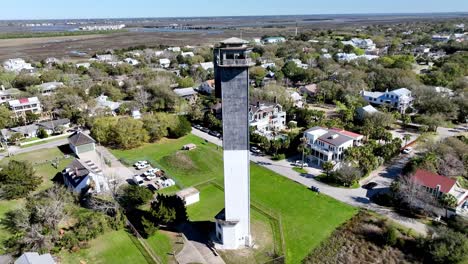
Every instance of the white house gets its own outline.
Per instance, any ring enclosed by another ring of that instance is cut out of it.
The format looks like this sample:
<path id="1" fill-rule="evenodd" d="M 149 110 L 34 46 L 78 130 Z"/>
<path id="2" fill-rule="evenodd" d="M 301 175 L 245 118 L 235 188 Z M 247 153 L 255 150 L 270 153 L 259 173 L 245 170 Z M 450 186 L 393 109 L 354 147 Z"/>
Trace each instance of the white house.
<path id="1" fill-rule="evenodd" d="M 154 53 L 156 57 L 162 56 L 164 53 L 164 51 L 155 51 L 155 53 Z"/>
<path id="2" fill-rule="evenodd" d="M 307 64 L 302 63 L 302 61 L 298 59 L 293 59 L 290 61 L 294 62 L 297 66 L 298 67 L 304 69 L 308 69 L 309 67 L 309 65 Z"/>
<path id="3" fill-rule="evenodd" d="M 163 68 L 169 68 L 171 63 L 171 61 L 170 60 L 166 58 L 161 58 L 163 59 L 159 59 L 159 65 Z"/>
<path id="4" fill-rule="evenodd" d="M 278 131 L 285 129 L 286 125 L 286 112 L 283 110 L 281 105 L 276 103 L 258 102 L 255 104 L 251 104 L 249 108 L 249 114 L 250 126 L 256 128 L 256 132 L 268 138 L 274 138 L 273 132 Z"/>
<path id="5" fill-rule="evenodd" d="M 305 131 L 304 136 L 307 140 L 308 147 L 310 148 L 311 154 L 307 158 L 307 162 L 317 162 L 318 166 L 325 162 L 331 162 L 338 163 L 344 159 L 344 154 L 345 150 L 351 147 L 359 145 L 363 137 L 362 135 L 340 129 L 333 128 L 329 129 L 321 127 L 314 127 Z"/>
<path id="6" fill-rule="evenodd" d="M 115 61 L 115 56 L 111 54 L 104 54 L 102 55 L 96 55 L 96 59 L 99 61 L 104 62 L 111 62 Z"/>
<path id="7" fill-rule="evenodd" d="M 141 119 L 142 115 L 140 111 L 141 110 L 133 110 L 132 113 L 132 117 L 135 119 Z"/>
<path id="8" fill-rule="evenodd" d="M 451 36 L 449 35 L 445 35 L 437 34 L 432 36 L 432 40 L 438 42 L 448 42 L 451 38 Z"/>
<path id="9" fill-rule="evenodd" d="M 376 105 L 387 105 L 392 108 L 396 109 L 401 113 L 403 113 L 411 106 L 414 99 L 411 94 L 411 92 L 406 88 L 400 88 L 389 92 L 388 90 L 385 92 L 377 92 L 361 91 L 361 95 L 365 100 L 371 104 Z"/>
<path id="10" fill-rule="evenodd" d="M 371 39 L 365 39 L 355 38 L 350 39 L 352 40 L 347 41 L 343 41 L 341 42 L 345 45 L 351 45 L 354 47 L 360 48 L 366 50 L 372 50 L 376 49 L 376 45 L 374 43 Z"/>
<path id="11" fill-rule="evenodd" d="M 76 68 L 78 68 L 82 67 L 86 69 L 89 69 L 91 65 L 92 64 L 88 62 L 84 62 L 82 63 L 77 63 L 75 64 Z"/>
<path id="12" fill-rule="evenodd" d="M 78 156 L 83 153 L 94 151 L 95 151 L 95 140 L 88 135 L 80 131 L 76 132 L 70 136 L 68 138 L 69 145 L 72 151 Z"/>
<path id="13" fill-rule="evenodd" d="M 190 187 L 188 188 L 187 188 L 177 192 L 176 194 L 179 198 L 183 200 L 186 206 L 199 202 L 200 198 L 199 194 L 201 193 L 194 187 Z"/>
<path id="14" fill-rule="evenodd" d="M 102 95 L 100 95 L 100 96 L 96 98 L 96 108 L 108 108 L 113 112 L 114 112 L 120 107 L 121 103 L 112 101 L 111 102 L 108 98 L 108 96 Z"/>
<path id="15" fill-rule="evenodd" d="M 135 59 L 131 58 L 126 58 L 125 57 L 124 62 L 134 66 L 139 65 L 139 61 Z"/>
<path id="16" fill-rule="evenodd" d="M 182 51 L 181 56 L 185 58 L 188 57 L 193 57 L 196 55 L 192 52 L 183 52 Z"/>
<path id="17" fill-rule="evenodd" d="M 297 92 L 293 92 L 292 94 L 291 92 L 291 99 L 294 103 L 295 106 L 299 108 L 302 108 L 303 106 L 303 99 L 301 95 Z"/>
<path id="18" fill-rule="evenodd" d="M 41 104 L 38 98 L 36 97 L 31 97 L 29 98 L 20 98 L 22 99 L 8 101 L 9 106 L 10 108 L 14 113 L 16 117 L 25 116 L 27 115 L 25 114 L 29 112 L 31 113 L 38 114 L 42 113 L 42 109 Z"/>
<path id="19" fill-rule="evenodd" d="M 10 71 L 19 72 L 24 70 L 29 71 L 35 70 L 34 69 L 30 63 L 26 63 L 25 59 L 17 58 L 16 59 L 12 59 L 6 60 L 3 64 L 3 68 L 4 66 L 5 70 Z"/>
<path id="20" fill-rule="evenodd" d="M 172 90 L 180 97 L 184 99 L 185 99 L 191 103 L 193 103 L 196 101 L 198 93 L 192 88 L 190 87 L 188 88 L 184 88 L 176 89 Z"/>
<path id="21" fill-rule="evenodd" d="M 93 162 L 89 161 L 85 161 L 78 159 L 74 159 L 62 172 L 64 183 L 69 189 L 77 193 L 88 192 L 100 193 L 109 190 L 109 188 L 105 177 L 102 172 Z"/>
<path id="22" fill-rule="evenodd" d="M 357 55 L 354 53 L 337 53 L 336 56 L 339 61 L 346 61 L 348 62 L 359 59 L 364 59 L 368 61 L 372 60 L 377 59 L 380 57 L 376 55 L 366 55 L 368 54 L 362 55 Z"/>
<path id="23" fill-rule="evenodd" d="M 179 47 L 170 47 L 165 50 L 167 50 L 173 52 L 181 52 L 181 48 Z"/>
<path id="24" fill-rule="evenodd" d="M 214 69 L 214 65 L 213 62 L 202 62 L 204 63 L 200 63 L 200 66 L 205 70 L 207 70 Z"/>
<path id="25" fill-rule="evenodd" d="M 55 90 L 59 88 L 64 86 L 65 85 L 61 82 L 46 82 L 48 83 L 43 83 L 39 85 L 40 90 L 41 94 L 46 96 L 49 95 L 50 95 L 55 92 Z"/>
<path id="26" fill-rule="evenodd" d="M 15 88 L 5 89 L 5 88 L 2 84 L 0 87 L 0 104 L 12 100 L 14 97 L 15 96 L 20 94 L 20 90 L 19 90 Z"/>
<path id="27" fill-rule="evenodd" d="M 286 41 L 287 40 L 283 37 L 268 37 L 266 38 L 265 38 L 261 41 L 265 44 L 267 44 L 282 43 Z"/>

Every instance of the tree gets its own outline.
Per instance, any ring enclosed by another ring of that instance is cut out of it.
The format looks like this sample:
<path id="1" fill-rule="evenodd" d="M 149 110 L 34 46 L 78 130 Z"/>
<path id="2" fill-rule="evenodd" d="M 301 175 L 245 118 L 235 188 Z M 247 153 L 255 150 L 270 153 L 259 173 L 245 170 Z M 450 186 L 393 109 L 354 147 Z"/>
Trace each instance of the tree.
<path id="1" fill-rule="evenodd" d="M 129 117 L 119 118 L 116 124 L 112 128 L 110 135 L 111 138 L 107 140 L 119 148 L 125 149 L 129 149 L 137 147 L 141 145 L 149 140 L 149 136 L 147 131 L 143 128 L 143 124 L 140 120 L 136 120 L 132 118 Z"/>
<path id="2" fill-rule="evenodd" d="M 332 162 L 326 161 L 328 162 L 323 162 L 322 164 L 322 168 L 326 173 L 326 174 L 328 178 L 329 174 L 334 167 L 334 164 Z"/>
<path id="3" fill-rule="evenodd" d="M 361 171 L 357 168 L 347 165 L 342 165 L 337 171 L 333 173 L 333 177 L 339 182 L 345 186 L 350 186 L 362 176 L 362 175 Z"/>
<path id="4" fill-rule="evenodd" d="M 411 135 L 409 134 L 404 134 L 403 139 L 405 142 L 405 147 L 407 145 L 409 140 L 411 139 Z"/>
<path id="5" fill-rule="evenodd" d="M 153 196 L 152 192 L 147 188 L 142 186 L 132 185 L 125 185 L 125 186 L 121 188 L 120 192 L 118 194 L 118 200 L 121 205 L 126 208 L 129 209 L 137 208 L 139 206 L 145 204 L 151 200 Z"/>
<path id="6" fill-rule="evenodd" d="M 20 161 L 12 160 L 0 170 L 0 196 L 6 199 L 16 199 L 25 197 L 32 192 L 39 186 L 42 181 L 41 177 L 37 176 L 35 170 L 29 162 L 25 161 Z"/>
<path id="7" fill-rule="evenodd" d="M 184 88 L 193 87 L 194 85 L 194 80 L 190 77 L 187 77 L 179 79 L 178 84 L 180 88 Z"/>
<path id="8" fill-rule="evenodd" d="M 26 115 L 25 120 L 26 118 L 26 123 L 31 123 L 35 122 L 39 119 L 39 115 L 36 114 L 31 112 L 27 112 Z"/>
<path id="9" fill-rule="evenodd" d="M 40 127 L 38 130 L 37 135 L 38 138 L 43 139 L 48 137 L 49 136 L 47 132 L 46 132 L 44 128 Z"/>
<path id="10" fill-rule="evenodd" d="M 174 195 L 170 196 L 162 195 L 158 195 L 157 200 L 151 204 L 151 213 L 157 222 L 164 224 L 175 224 L 184 222 L 188 220 L 188 218 L 184 202 L 179 197 Z"/>
<path id="11" fill-rule="evenodd" d="M 440 202 L 445 209 L 446 207 L 446 217 L 447 215 L 447 209 L 449 208 L 453 208 L 457 206 L 458 202 L 456 198 L 456 197 L 449 193 L 445 193 L 439 198 Z"/>
<path id="12" fill-rule="evenodd" d="M 173 138 L 179 138 L 186 135 L 190 133 L 192 128 L 191 125 L 191 124 L 187 119 L 187 118 L 183 116 L 179 116 L 178 119 L 179 122 L 178 123 L 175 127 L 169 128 L 169 136 Z"/>
<path id="13" fill-rule="evenodd" d="M 455 232 L 448 229 L 444 228 L 437 231 L 437 236 L 432 239 L 427 241 L 426 246 L 425 252 L 427 253 L 427 260 L 433 263 L 438 263 L 451 264 L 460 263 L 468 258 L 468 240 L 466 236 L 461 233 Z"/>
<path id="14" fill-rule="evenodd" d="M 2 129 L 9 126 L 11 123 L 12 112 L 5 106 L 4 105 L 0 105 L 0 129 Z"/>

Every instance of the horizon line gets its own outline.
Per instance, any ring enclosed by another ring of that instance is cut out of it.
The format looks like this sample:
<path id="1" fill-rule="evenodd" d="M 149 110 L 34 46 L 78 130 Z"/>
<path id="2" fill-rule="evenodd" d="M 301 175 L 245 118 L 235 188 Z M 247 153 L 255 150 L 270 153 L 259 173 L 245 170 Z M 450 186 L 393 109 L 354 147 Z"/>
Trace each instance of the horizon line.
<path id="1" fill-rule="evenodd" d="M 125 17 L 100 17 L 88 18 L 84 17 L 72 18 L 34 18 L 12 19 L 0 19 L 0 21 L 28 21 L 51 20 L 105 20 L 109 19 L 113 20 L 124 19 L 167 19 L 190 18 L 223 18 L 256 17 L 280 17 L 303 16 L 317 16 L 350 15 L 379 15 L 383 16 L 388 15 L 420 15 L 443 14 L 451 14 L 468 15 L 468 11 L 454 11 L 452 12 L 381 12 L 367 13 L 363 12 L 351 13 L 327 13 L 305 14 L 280 14 L 276 15 L 272 14 L 268 15 L 233 15 L 211 16 L 171 16 L 149 17 L 145 16 Z"/>

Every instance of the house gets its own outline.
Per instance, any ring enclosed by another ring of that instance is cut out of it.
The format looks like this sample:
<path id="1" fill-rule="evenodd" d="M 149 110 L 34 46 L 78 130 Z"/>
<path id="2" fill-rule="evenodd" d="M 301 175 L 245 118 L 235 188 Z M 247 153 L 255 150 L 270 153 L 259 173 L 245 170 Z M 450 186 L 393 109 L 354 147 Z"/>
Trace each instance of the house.
<path id="1" fill-rule="evenodd" d="M 433 88 L 435 92 L 439 94 L 443 97 L 453 97 L 455 95 L 454 91 L 448 88 L 444 87 L 435 87 Z"/>
<path id="2" fill-rule="evenodd" d="M 276 64 L 273 62 L 263 62 L 261 65 L 262 68 L 267 69 L 271 69 L 276 67 Z"/>
<path id="3" fill-rule="evenodd" d="M 110 54 L 106 54 L 102 55 L 97 55 L 95 56 L 96 60 L 103 62 L 111 62 L 115 61 L 115 59 L 114 55 Z"/>
<path id="4" fill-rule="evenodd" d="M 96 107 L 97 108 L 108 108 L 113 112 L 114 112 L 120 107 L 121 103 L 108 100 L 108 96 L 102 95 L 101 95 L 95 99 L 97 104 Z"/>
<path id="5" fill-rule="evenodd" d="M 302 108 L 303 106 L 303 102 L 302 97 L 298 92 L 294 92 L 289 96 L 291 96 L 291 100 L 294 102 L 294 106 L 299 107 L 297 108 Z"/>
<path id="6" fill-rule="evenodd" d="M 185 58 L 189 57 L 193 57 L 196 55 L 192 52 L 183 52 L 182 51 L 181 56 Z"/>
<path id="7" fill-rule="evenodd" d="M 190 188 L 187 188 L 177 192 L 176 195 L 183 201 L 186 206 L 199 202 L 200 198 L 200 191 L 193 187 L 188 187 Z"/>
<path id="8" fill-rule="evenodd" d="M 75 64 L 76 68 L 78 68 L 82 67 L 86 69 L 89 69 L 91 65 L 92 64 L 88 62 L 84 62 L 82 63 L 77 63 Z"/>
<path id="9" fill-rule="evenodd" d="M 30 124 L 32 125 L 18 126 L 20 127 L 7 128 L 1 129 L 2 137 L 6 140 L 10 139 L 12 135 L 16 134 L 20 134 L 23 138 L 32 138 L 37 136 L 37 133 L 39 128 L 37 124 Z"/>
<path id="10" fill-rule="evenodd" d="M 359 59 L 364 59 L 368 61 L 372 60 L 377 59 L 380 57 L 376 55 L 366 55 L 368 54 L 363 55 L 359 55 L 359 56 L 354 53 L 337 53 L 336 56 L 339 62 L 340 61 L 346 61 L 348 62 L 353 61 Z"/>
<path id="11" fill-rule="evenodd" d="M 378 110 L 371 105 L 367 105 L 367 106 L 357 108 L 356 110 L 357 118 L 360 120 L 364 120 L 365 117 L 379 112 Z"/>
<path id="12" fill-rule="evenodd" d="M 197 99 L 197 95 L 198 93 L 192 88 L 182 88 L 180 89 L 174 89 L 173 91 L 180 97 L 185 99 L 191 103 L 195 103 Z"/>
<path id="13" fill-rule="evenodd" d="M 15 58 L 17 59 L 12 59 L 6 60 L 3 64 L 4 69 L 8 71 L 19 72 L 23 71 L 23 70 L 31 72 L 35 69 L 33 68 L 31 64 L 26 62 L 25 60 L 20 58 Z"/>
<path id="14" fill-rule="evenodd" d="M 20 90 L 15 88 L 5 89 L 5 88 L 2 84 L 0 87 L 0 104 L 11 100 L 16 96 L 20 94 Z"/>
<path id="15" fill-rule="evenodd" d="M 438 42 L 448 42 L 451 38 L 451 36 L 449 35 L 445 35 L 437 34 L 432 36 L 432 40 Z"/>
<path id="16" fill-rule="evenodd" d="M 49 95 L 50 95 L 55 92 L 55 90 L 59 88 L 64 86 L 65 85 L 61 82 L 47 82 L 39 85 L 39 87 L 41 94 L 46 96 Z"/>
<path id="17" fill-rule="evenodd" d="M 124 62 L 134 66 L 139 65 L 139 61 L 135 59 L 131 58 L 126 58 L 125 57 Z"/>
<path id="18" fill-rule="evenodd" d="M 54 264 L 56 263 L 53 258 L 51 254 L 47 253 L 47 254 L 40 255 L 36 252 L 25 252 L 13 263 L 16 264 Z"/>
<path id="19" fill-rule="evenodd" d="M 302 61 L 298 59 L 292 59 L 291 61 L 295 63 L 297 67 L 304 69 L 308 69 L 309 67 L 309 65 L 307 64 L 302 63 Z"/>
<path id="20" fill-rule="evenodd" d="M 428 192 L 432 194 L 436 197 L 439 197 L 444 194 L 450 194 L 454 196 L 457 200 L 457 205 L 462 205 L 468 197 L 468 191 L 462 188 L 458 185 L 457 180 L 434 173 L 426 170 L 418 169 L 411 178 L 413 182 L 422 187 Z"/>
<path id="21" fill-rule="evenodd" d="M 69 189 L 75 192 L 80 193 L 86 193 L 90 192 L 99 193 L 109 190 L 107 182 L 102 172 L 93 162 L 89 161 L 84 162 L 84 161 L 79 159 L 75 159 L 62 171 L 62 175 L 64 182 L 65 186 Z"/>
<path id="22" fill-rule="evenodd" d="M 200 66 L 205 70 L 207 70 L 214 69 L 214 65 L 213 62 L 202 62 L 204 63 L 200 63 Z"/>
<path id="23" fill-rule="evenodd" d="M 267 44 L 282 43 L 286 41 L 287 40 L 283 37 L 268 37 L 263 39 L 262 38 L 262 42 L 265 44 Z"/>
<path id="24" fill-rule="evenodd" d="M 140 111 L 141 110 L 133 110 L 132 113 L 132 117 L 135 119 L 141 119 L 142 115 Z"/>
<path id="25" fill-rule="evenodd" d="M 314 97 L 316 94 L 318 90 L 318 88 L 316 84 L 308 84 L 310 85 L 301 86 L 299 89 L 300 94 L 303 95 L 307 95 L 307 97 Z"/>
<path id="26" fill-rule="evenodd" d="M 250 126 L 255 128 L 257 133 L 262 135 L 268 138 L 272 138 L 276 135 L 273 133 L 285 129 L 286 125 L 286 112 L 283 110 L 281 105 L 277 103 L 273 103 L 263 102 L 258 101 L 254 104 L 250 104 L 249 111 Z"/>
<path id="27" fill-rule="evenodd" d="M 44 62 L 44 63 L 49 65 L 52 64 L 58 64 L 60 62 L 57 58 L 53 57 L 49 57 L 45 59 Z"/>
<path id="28" fill-rule="evenodd" d="M 374 43 L 371 39 L 365 39 L 355 38 L 350 39 L 352 40 L 347 41 L 343 41 L 341 42 L 345 45 L 351 45 L 354 47 L 355 47 L 366 50 L 372 50 L 376 49 L 376 45 Z"/>
<path id="29" fill-rule="evenodd" d="M 52 120 L 48 121 L 45 121 L 37 123 L 38 128 L 42 128 L 48 133 L 46 134 L 51 135 L 57 133 L 57 129 L 61 127 L 65 128 L 65 129 L 70 127 L 70 120 L 67 118 L 63 118 L 61 119 Z"/>
<path id="30" fill-rule="evenodd" d="M 70 136 L 68 138 L 69 145 L 73 152 L 78 156 L 83 153 L 89 152 L 91 151 L 95 151 L 96 147 L 95 146 L 96 141 L 88 135 L 80 131 L 76 132 Z"/>
<path id="31" fill-rule="evenodd" d="M 8 103 L 10 108 L 14 113 L 16 118 L 17 117 L 25 117 L 27 112 L 28 113 L 41 114 L 42 112 L 42 107 L 40 102 L 38 98 L 36 97 L 32 97 L 28 98 L 20 98 L 22 99 L 8 101 Z"/>
<path id="32" fill-rule="evenodd" d="M 163 68 L 169 68 L 171 63 L 171 61 L 169 59 L 165 58 L 161 59 L 159 59 L 159 65 Z"/>
<path id="33" fill-rule="evenodd" d="M 304 136 L 307 140 L 307 145 L 311 154 L 307 158 L 307 162 L 317 162 L 318 166 L 325 162 L 333 162 L 336 164 L 342 161 L 344 157 L 345 150 L 354 146 L 358 146 L 363 138 L 362 135 L 340 129 L 334 128 L 329 129 L 316 126 L 305 131 Z"/>
<path id="34" fill-rule="evenodd" d="M 156 57 L 162 56 L 164 53 L 164 51 L 155 51 L 154 54 Z"/>
<path id="35" fill-rule="evenodd" d="M 170 47 L 165 50 L 167 50 L 173 52 L 181 52 L 181 48 L 179 47 Z"/>
<path id="36" fill-rule="evenodd" d="M 414 99 L 411 94 L 411 92 L 406 88 L 400 88 L 389 92 L 388 90 L 385 92 L 377 92 L 361 91 L 361 96 L 369 103 L 373 105 L 387 105 L 392 108 L 397 109 L 400 113 L 404 113 L 411 106 Z"/>
<path id="37" fill-rule="evenodd" d="M 215 90 L 215 81 L 213 80 L 208 80 L 204 82 L 198 87 L 198 91 L 201 93 L 211 95 Z"/>

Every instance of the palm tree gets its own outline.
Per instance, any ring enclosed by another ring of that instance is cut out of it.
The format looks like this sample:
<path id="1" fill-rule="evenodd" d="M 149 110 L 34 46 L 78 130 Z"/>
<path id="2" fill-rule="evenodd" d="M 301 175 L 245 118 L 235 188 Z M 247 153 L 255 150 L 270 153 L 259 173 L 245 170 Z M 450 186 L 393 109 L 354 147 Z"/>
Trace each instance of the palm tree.
<path id="1" fill-rule="evenodd" d="M 445 207 L 446 211 L 446 218 L 448 213 L 448 208 L 453 208 L 457 206 L 457 201 L 456 197 L 451 194 L 447 193 L 448 194 L 443 194 L 440 198 L 440 200 L 441 204 Z"/>
<path id="2" fill-rule="evenodd" d="M 411 135 L 407 134 L 406 133 L 403 137 L 403 139 L 405 142 L 405 146 L 406 146 L 408 142 L 411 138 Z"/>
<path id="3" fill-rule="evenodd" d="M 331 162 L 327 161 L 328 162 L 323 162 L 322 165 L 323 170 L 326 172 L 327 177 L 328 177 L 331 170 L 333 170 L 334 166 L 335 165 Z"/>
<path id="4" fill-rule="evenodd" d="M 303 168 L 305 156 L 306 153 L 304 152 L 308 151 L 307 145 L 307 141 L 308 142 L 306 137 L 302 137 L 300 140 L 301 143 L 300 144 L 298 148 L 298 150 L 302 152 L 302 159 L 301 168 Z"/>

